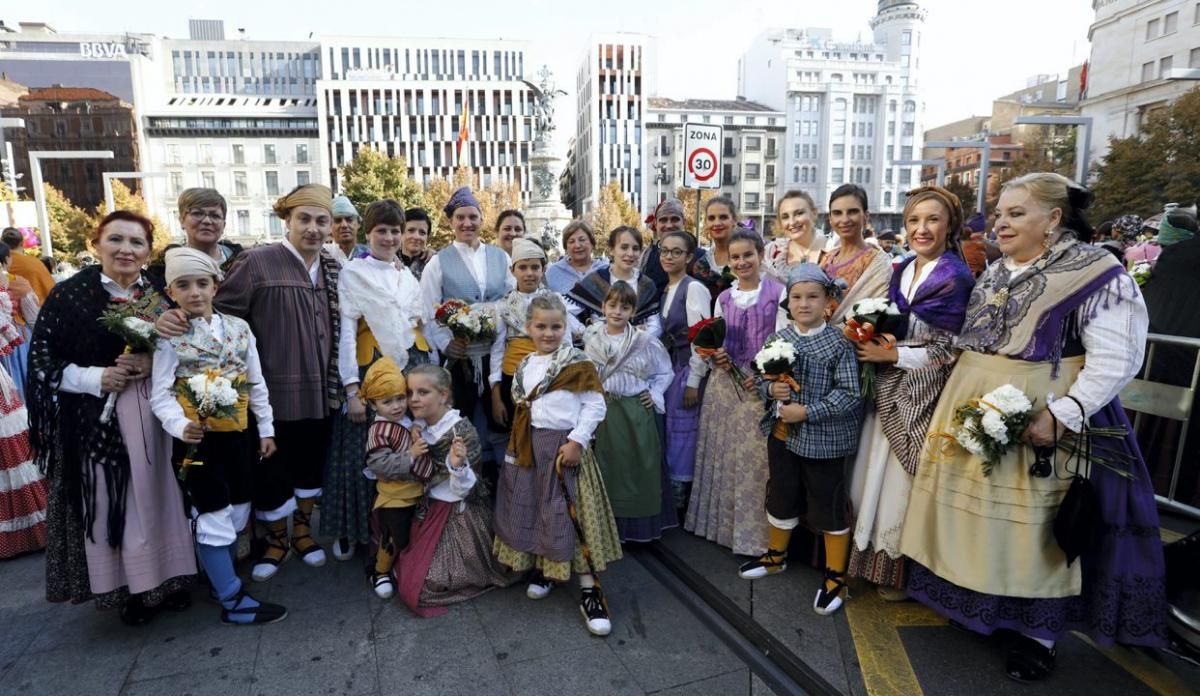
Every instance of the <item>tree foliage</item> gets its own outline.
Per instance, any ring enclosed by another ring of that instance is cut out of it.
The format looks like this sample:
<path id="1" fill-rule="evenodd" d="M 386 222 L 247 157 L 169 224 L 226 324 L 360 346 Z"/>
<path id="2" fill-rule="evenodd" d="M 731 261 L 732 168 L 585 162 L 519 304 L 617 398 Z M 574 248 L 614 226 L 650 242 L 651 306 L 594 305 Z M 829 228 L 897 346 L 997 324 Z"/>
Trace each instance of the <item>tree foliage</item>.
<path id="1" fill-rule="evenodd" d="M 128 210 L 149 217 L 149 209 L 143 197 L 129 188 L 126 184 L 114 178 L 111 182 L 114 204 L 114 210 Z M 171 241 L 170 229 L 160 218 L 155 217 L 151 218 L 154 227 L 154 233 L 152 243 L 152 255 L 156 256 L 160 254 Z M 93 222 L 93 229 L 109 212 L 106 203 L 101 203 Z"/>
<path id="2" fill-rule="evenodd" d="M 617 227 L 625 225 L 640 229 L 640 215 L 626 196 L 619 182 L 611 179 L 601 190 L 598 205 L 586 215 L 598 239 L 598 244 L 602 240 L 607 240 L 608 234 Z"/>
<path id="3" fill-rule="evenodd" d="M 945 188 L 956 195 L 959 199 L 962 205 L 963 210 L 968 218 L 973 213 L 977 206 L 977 199 L 978 193 L 977 188 L 956 175 L 953 175 L 948 178 Z"/>
<path id="4" fill-rule="evenodd" d="M 703 210 L 708 201 L 720 194 L 718 190 L 704 189 L 695 189 L 679 187 L 675 192 L 675 197 L 679 199 L 683 205 L 685 217 L 684 228 L 694 233 L 702 232 L 703 224 L 697 224 L 696 216 L 697 212 L 697 193 L 700 197 L 700 215 L 703 216 Z"/>
<path id="5" fill-rule="evenodd" d="M 0 180 L 0 202 L 15 202 L 19 199 L 14 192 L 10 190 L 6 183 L 2 180 Z"/>
<path id="6" fill-rule="evenodd" d="M 454 191 L 463 186 L 470 187 L 480 203 L 480 210 L 483 224 L 480 233 L 482 241 L 493 243 L 496 238 L 496 224 L 499 213 L 507 209 L 522 209 L 520 187 L 514 182 L 505 183 L 494 182 L 485 188 L 480 188 L 478 175 L 474 170 L 461 166 L 455 169 L 452 180 L 439 177 L 433 177 L 425 190 L 427 211 L 434 222 L 429 244 L 434 248 L 442 248 L 454 239 L 448 218 L 444 215 L 443 210 Z"/>
<path id="7" fill-rule="evenodd" d="M 425 196 L 420 185 L 410 177 L 407 163 L 403 157 L 389 157 L 374 148 L 367 146 L 359 148 L 352 160 L 341 168 L 340 193 L 347 196 L 362 215 L 369 203 L 386 198 L 392 198 L 405 208 L 426 207 Z"/>
<path id="8" fill-rule="evenodd" d="M 1200 189 L 1200 87 L 1185 94 L 1163 112 L 1152 117 L 1140 133 L 1124 138 L 1111 138 L 1109 154 L 1095 169 L 1096 177 L 1093 188 L 1097 198 L 1091 218 L 1096 221 L 1108 220 L 1126 214 L 1136 214 L 1146 217 L 1162 211 L 1164 204 L 1174 202 L 1189 205 L 1197 200 Z"/>
<path id="9" fill-rule="evenodd" d="M 49 183 L 44 183 L 44 192 L 54 256 L 59 259 L 72 260 L 75 255 L 88 249 L 88 244 L 96 222 L 83 210 L 74 204 L 59 190 Z"/>

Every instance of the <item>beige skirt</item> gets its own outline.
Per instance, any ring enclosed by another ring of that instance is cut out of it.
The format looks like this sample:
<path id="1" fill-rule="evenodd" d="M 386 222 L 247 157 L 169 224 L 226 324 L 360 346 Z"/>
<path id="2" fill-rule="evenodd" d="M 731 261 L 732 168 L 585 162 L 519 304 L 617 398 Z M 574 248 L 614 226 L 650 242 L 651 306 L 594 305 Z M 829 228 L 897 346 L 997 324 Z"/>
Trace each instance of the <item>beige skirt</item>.
<path id="1" fill-rule="evenodd" d="M 1033 448 L 1023 444 L 1012 446 L 988 478 L 983 475 L 981 460 L 948 439 L 954 428 L 954 410 L 962 403 L 981 396 L 1002 385 L 1011 384 L 1034 400 L 1034 413 L 1046 409 L 1047 395 L 1064 396 L 1083 366 L 1083 357 L 1062 360 L 1057 378 L 1051 379 L 1052 365 L 971 352 L 962 353 L 935 409 L 905 517 L 900 544 L 901 552 L 944 579 L 962 587 L 987 594 L 1029 598 L 1052 598 L 1078 595 L 1081 591 L 1080 562 L 1068 567 L 1065 556 L 1053 537 L 1052 526 L 1060 503 L 1070 483 L 1063 466 L 1064 456 L 1057 456 L 1056 475 L 1046 478 L 1030 477 L 1029 469 L 1034 460 Z"/>

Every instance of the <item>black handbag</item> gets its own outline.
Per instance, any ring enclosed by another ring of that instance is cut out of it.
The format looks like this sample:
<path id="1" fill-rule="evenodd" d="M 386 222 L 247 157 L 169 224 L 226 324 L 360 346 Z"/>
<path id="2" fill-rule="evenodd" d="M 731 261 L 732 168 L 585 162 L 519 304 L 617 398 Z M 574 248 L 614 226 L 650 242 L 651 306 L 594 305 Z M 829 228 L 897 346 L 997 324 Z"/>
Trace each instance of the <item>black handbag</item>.
<path id="1" fill-rule="evenodd" d="M 1091 445 L 1086 415 L 1081 404 L 1072 398 L 1080 409 L 1083 425 L 1080 435 L 1082 445 L 1076 448 L 1074 457 L 1067 462 L 1068 471 L 1072 476 L 1071 483 L 1060 504 L 1053 526 L 1055 540 L 1066 555 L 1068 567 L 1079 557 L 1098 548 L 1102 542 L 1104 522 L 1099 498 L 1090 480 L 1091 458 Z M 1074 472 L 1069 469 L 1072 459 L 1075 463 Z"/>

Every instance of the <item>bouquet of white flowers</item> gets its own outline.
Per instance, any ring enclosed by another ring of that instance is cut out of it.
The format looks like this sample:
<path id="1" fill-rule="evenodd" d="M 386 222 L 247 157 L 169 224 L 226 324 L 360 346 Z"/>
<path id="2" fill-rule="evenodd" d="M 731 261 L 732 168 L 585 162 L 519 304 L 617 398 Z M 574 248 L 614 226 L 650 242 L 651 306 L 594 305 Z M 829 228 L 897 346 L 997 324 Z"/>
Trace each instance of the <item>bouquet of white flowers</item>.
<path id="1" fill-rule="evenodd" d="M 177 394 L 194 409 L 199 423 L 203 426 L 209 418 L 236 418 L 238 414 L 238 405 L 250 387 L 243 375 L 231 380 L 212 369 L 192 376 L 179 383 L 176 388 Z M 181 481 L 186 480 L 188 469 L 192 466 L 202 465 L 203 461 L 195 459 L 199 445 L 193 444 L 188 448 L 179 470 L 178 476 Z"/>
<path id="2" fill-rule="evenodd" d="M 1022 391 L 1010 384 L 1005 384 L 979 398 L 970 400 L 956 407 L 954 420 L 956 426 L 953 437 L 957 444 L 983 460 L 983 474 L 990 477 L 993 468 L 1019 439 L 1029 424 L 1034 404 Z"/>
<path id="3" fill-rule="evenodd" d="M 156 347 L 157 336 L 155 328 L 155 322 L 165 308 L 164 299 L 154 291 L 138 292 L 130 299 L 113 299 L 98 320 L 105 329 L 123 339 L 126 344 L 122 354 L 143 353 L 153 353 Z M 100 417 L 101 423 L 108 423 L 114 414 L 117 394 L 109 393 Z"/>
<path id="4" fill-rule="evenodd" d="M 1139 286 L 1144 286 L 1150 280 L 1153 271 L 1153 267 L 1149 261 L 1141 261 L 1134 264 L 1129 272 Z"/>
<path id="5" fill-rule="evenodd" d="M 768 341 L 756 355 L 753 364 L 766 380 L 783 382 L 798 394 L 800 390 L 800 386 L 795 380 L 792 374 L 796 359 L 795 346 L 789 341 L 777 337 Z"/>
<path id="6" fill-rule="evenodd" d="M 474 307 L 460 300 L 448 300 L 437 308 L 435 315 L 437 323 L 450 329 L 455 338 L 463 339 L 469 343 L 485 342 L 494 339 L 497 331 L 494 317 L 490 311 L 484 308 Z"/>

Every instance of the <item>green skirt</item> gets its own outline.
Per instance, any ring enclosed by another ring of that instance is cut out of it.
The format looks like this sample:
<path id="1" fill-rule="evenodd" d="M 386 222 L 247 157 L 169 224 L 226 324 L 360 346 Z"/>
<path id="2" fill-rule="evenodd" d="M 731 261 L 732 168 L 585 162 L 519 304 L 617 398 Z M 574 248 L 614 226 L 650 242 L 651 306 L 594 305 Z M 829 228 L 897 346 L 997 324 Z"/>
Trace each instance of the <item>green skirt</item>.
<path id="1" fill-rule="evenodd" d="M 619 397 L 607 396 L 606 400 L 607 412 L 605 419 L 597 428 L 594 448 L 607 489 L 614 516 L 618 518 L 642 518 L 660 515 L 662 505 L 663 454 L 654 410 L 645 407 L 637 397 Z"/>

